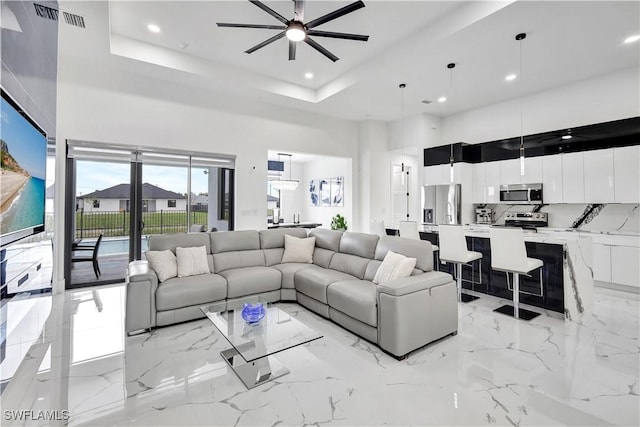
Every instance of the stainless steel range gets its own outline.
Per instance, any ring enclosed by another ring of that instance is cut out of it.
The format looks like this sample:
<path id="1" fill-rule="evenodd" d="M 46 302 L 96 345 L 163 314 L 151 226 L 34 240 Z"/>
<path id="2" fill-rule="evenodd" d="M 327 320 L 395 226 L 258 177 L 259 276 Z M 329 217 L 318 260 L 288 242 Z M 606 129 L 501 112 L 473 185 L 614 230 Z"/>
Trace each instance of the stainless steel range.
<path id="1" fill-rule="evenodd" d="M 507 212 L 505 215 L 505 226 L 511 226 L 518 227 L 527 228 L 548 227 L 548 214 L 545 212 Z"/>

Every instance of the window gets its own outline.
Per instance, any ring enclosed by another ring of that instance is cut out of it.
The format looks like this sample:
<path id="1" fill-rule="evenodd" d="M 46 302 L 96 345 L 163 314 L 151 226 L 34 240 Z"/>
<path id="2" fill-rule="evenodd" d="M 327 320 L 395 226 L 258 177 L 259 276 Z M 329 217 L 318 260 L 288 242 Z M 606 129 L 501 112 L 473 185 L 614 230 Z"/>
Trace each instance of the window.
<path id="1" fill-rule="evenodd" d="M 96 199 L 94 200 L 93 201 L 93 208 L 100 208 L 100 200 Z"/>
<path id="2" fill-rule="evenodd" d="M 176 208 L 177 204 L 176 205 L 176 200 L 168 200 L 167 205 L 170 208 Z"/>

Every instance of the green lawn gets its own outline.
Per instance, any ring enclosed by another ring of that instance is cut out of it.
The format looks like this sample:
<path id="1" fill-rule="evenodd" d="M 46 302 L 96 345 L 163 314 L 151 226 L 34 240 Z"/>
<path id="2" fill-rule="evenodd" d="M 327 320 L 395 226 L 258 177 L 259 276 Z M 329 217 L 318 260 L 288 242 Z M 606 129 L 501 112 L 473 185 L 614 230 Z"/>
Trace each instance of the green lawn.
<path id="1" fill-rule="evenodd" d="M 76 237 L 96 237 L 102 234 L 105 236 L 128 236 L 129 230 L 130 213 L 126 212 L 82 212 L 76 212 Z M 145 212 L 142 219 L 144 223 L 143 234 L 157 234 L 183 232 L 187 231 L 188 224 L 186 211 L 172 211 L 168 212 Z M 207 226 L 207 212 L 190 212 L 191 224 L 202 224 Z"/>

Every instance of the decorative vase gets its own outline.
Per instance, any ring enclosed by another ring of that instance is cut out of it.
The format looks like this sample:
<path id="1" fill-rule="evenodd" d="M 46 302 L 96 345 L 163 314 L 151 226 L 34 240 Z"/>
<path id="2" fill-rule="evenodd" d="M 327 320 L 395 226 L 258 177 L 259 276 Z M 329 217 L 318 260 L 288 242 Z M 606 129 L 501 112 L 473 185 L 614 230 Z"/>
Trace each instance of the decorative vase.
<path id="1" fill-rule="evenodd" d="M 254 304 L 244 303 L 241 313 L 242 318 L 248 323 L 256 323 L 260 321 L 264 317 L 266 313 L 266 308 L 265 310 L 264 304 L 260 303 Z"/>

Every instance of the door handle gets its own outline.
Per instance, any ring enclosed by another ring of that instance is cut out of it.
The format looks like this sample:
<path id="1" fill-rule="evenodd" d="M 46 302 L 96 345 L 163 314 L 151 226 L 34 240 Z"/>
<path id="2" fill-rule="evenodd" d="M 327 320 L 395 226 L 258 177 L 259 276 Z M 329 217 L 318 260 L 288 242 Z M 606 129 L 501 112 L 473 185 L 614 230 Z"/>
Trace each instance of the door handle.
<path id="1" fill-rule="evenodd" d="M 142 231 L 144 229 L 145 225 L 144 221 L 140 220 L 142 221 L 139 221 L 139 230 Z"/>

